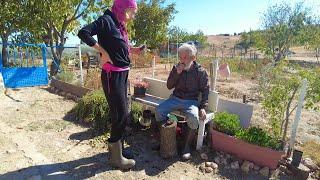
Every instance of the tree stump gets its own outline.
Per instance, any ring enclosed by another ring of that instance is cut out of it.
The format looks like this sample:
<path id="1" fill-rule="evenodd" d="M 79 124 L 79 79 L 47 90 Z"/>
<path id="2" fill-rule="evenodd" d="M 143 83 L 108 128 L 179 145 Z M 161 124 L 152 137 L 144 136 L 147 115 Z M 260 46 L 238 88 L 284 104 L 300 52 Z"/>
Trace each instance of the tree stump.
<path id="1" fill-rule="evenodd" d="M 160 156 L 164 158 L 168 158 L 173 157 L 177 155 L 177 149 L 176 134 L 176 130 L 177 124 L 178 123 L 174 122 L 173 123 L 169 125 L 167 124 L 162 125 L 160 129 Z"/>

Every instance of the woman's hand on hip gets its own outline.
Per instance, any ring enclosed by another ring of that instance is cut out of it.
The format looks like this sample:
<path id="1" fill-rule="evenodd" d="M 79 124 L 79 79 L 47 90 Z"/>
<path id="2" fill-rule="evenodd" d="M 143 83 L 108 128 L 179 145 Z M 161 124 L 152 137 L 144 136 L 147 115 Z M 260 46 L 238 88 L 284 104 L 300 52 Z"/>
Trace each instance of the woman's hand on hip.
<path id="1" fill-rule="evenodd" d="M 103 50 L 105 52 L 101 52 L 100 50 L 100 64 L 102 65 L 106 63 L 110 63 L 113 64 L 113 63 L 111 59 L 108 54 L 109 53 L 107 53 Z"/>
<path id="2" fill-rule="evenodd" d="M 113 64 L 113 63 L 108 53 L 97 43 L 92 47 L 94 48 L 99 52 L 100 58 L 100 65 L 103 66 L 103 64 L 107 63 L 108 62 L 112 64 Z"/>

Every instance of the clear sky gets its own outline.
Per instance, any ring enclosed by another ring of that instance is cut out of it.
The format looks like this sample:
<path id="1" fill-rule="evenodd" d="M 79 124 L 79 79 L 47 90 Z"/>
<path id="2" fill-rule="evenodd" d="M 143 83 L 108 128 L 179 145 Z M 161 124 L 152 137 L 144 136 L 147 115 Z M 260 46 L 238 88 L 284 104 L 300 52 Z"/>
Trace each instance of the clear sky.
<path id="1" fill-rule="evenodd" d="M 200 29 L 207 35 L 212 35 L 224 33 L 234 34 L 234 32 L 239 33 L 245 31 L 254 30 L 259 28 L 261 24 L 261 19 L 263 12 L 265 12 L 268 7 L 275 4 L 283 2 L 283 0 L 167 0 L 166 3 L 176 2 L 176 9 L 178 12 L 175 16 L 174 20 L 169 24 L 172 26 L 177 26 L 189 32 L 195 32 Z M 306 5 L 313 8 L 315 10 L 320 8 L 320 0 L 304 0 Z M 66 43 L 73 44 L 79 43 L 79 39 L 74 36 L 70 36 Z M 298 0 L 285 1 L 293 3 L 298 2 Z"/>
<path id="2" fill-rule="evenodd" d="M 207 35 L 211 35 L 225 33 L 233 34 L 235 32 L 240 33 L 238 32 L 248 31 L 251 29 L 258 29 L 261 23 L 261 19 L 263 12 L 265 12 L 269 6 L 279 3 L 284 2 L 281 0 L 174 0 L 168 0 L 167 2 L 176 2 L 176 8 L 178 12 L 175 16 L 175 18 L 171 25 L 176 25 L 183 28 L 189 32 L 196 32 L 199 28 Z M 317 8 L 320 9 L 320 0 L 305 0 L 306 5 L 310 6 L 315 9 Z M 296 0 L 291 0 L 292 3 L 297 2 Z"/>

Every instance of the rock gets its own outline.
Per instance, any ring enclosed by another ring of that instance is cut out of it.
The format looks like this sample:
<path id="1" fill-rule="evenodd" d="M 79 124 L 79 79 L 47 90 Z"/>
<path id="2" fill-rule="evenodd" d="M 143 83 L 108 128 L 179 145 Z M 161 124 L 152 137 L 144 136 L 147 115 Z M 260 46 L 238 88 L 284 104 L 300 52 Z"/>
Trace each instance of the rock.
<path id="1" fill-rule="evenodd" d="M 260 167 L 259 166 L 254 164 L 253 168 L 255 171 L 259 171 L 260 169 Z"/>
<path id="2" fill-rule="evenodd" d="M 66 95 L 66 99 L 71 100 L 73 99 L 73 95 L 71 93 L 67 93 Z"/>
<path id="3" fill-rule="evenodd" d="M 226 158 L 229 159 L 233 158 L 232 157 L 230 154 L 226 154 Z"/>
<path id="4" fill-rule="evenodd" d="M 302 163 L 312 171 L 315 171 L 319 169 L 319 168 L 310 158 L 307 158 L 303 159 Z"/>
<path id="5" fill-rule="evenodd" d="M 260 174 L 266 177 L 270 176 L 269 175 L 269 168 L 267 167 L 262 168 L 259 172 Z"/>
<path id="6" fill-rule="evenodd" d="M 212 162 L 205 162 L 205 166 L 207 167 L 211 167 L 212 166 Z"/>
<path id="7" fill-rule="evenodd" d="M 244 161 L 241 159 L 236 160 L 240 163 L 238 164 L 242 164 Z"/>
<path id="8" fill-rule="evenodd" d="M 41 180 L 41 176 L 39 175 L 33 175 L 35 176 L 28 177 L 27 180 Z"/>
<path id="9" fill-rule="evenodd" d="M 251 162 L 249 162 L 249 168 L 252 169 L 253 169 L 255 164 Z"/>
<path id="10" fill-rule="evenodd" d="M 214 158 L 214 162 L 218 164 L 220 164 L 220 158 L 218 156 Z"/>
<path id="11" fill-rule="evenodd" d="M 231 169 L 239 169 L 240 165 L 239 167 L 239 162 L 237 161 L 233 162 L 231 164 Z"/>
<path id="12" fill-rule="evenodd" d="M 287 170 L 286 166 L 282 165 L 280 165 L 278 169 L 283 172 L 285 172 Z"/>
<path id="13" fill-rule="evenodd" d="M 208 160 L 208 158 L 207 154 L 203 153 L 201 153 L 200 156 L 202 160 Z"/>
<path id="14" fill-rule="evenodd" d="M 221 162 L 223 165 L 227 165 L 228 163 L 226 158 L 222 158 L 221 161 Z"/>
<path id="15" fill-rule="evenodd" d="M 241 164 L 241 169 L 244 173 L 248 173 L 250 170 L 250 162 L 248 161 L 244 161 L 242 165 Z"/>
<path id="16" fill-rule="evenodd" d="M 204 172 L 206 167 L 205 164 L 201 164 L 203 165 L 200 165 L 199 169 L 203 172 Z"/>
<path id="17" fill-rule="evenodd" d="M 217 164 L 213 162 L 212 161 L 211 166 L 213 169 L 218 169 L 218 164 Z"/>
<path id="18" fill-rule="evenodd" d="M 271 170 L 270 172 L 270 176 L 272 176 L 268 179 L 271 180 L 276 180 L 280 179 L 279 175 L 280 177 L 280 172 L 282 172 L 278 169 L 274 170 Z"/>
<path id="19" fill-rule="evenodd" d="M 205 171 L 206 173 L 210 173 L 213 172 L 213 168 L 211 167 L 205 167 Z"/>

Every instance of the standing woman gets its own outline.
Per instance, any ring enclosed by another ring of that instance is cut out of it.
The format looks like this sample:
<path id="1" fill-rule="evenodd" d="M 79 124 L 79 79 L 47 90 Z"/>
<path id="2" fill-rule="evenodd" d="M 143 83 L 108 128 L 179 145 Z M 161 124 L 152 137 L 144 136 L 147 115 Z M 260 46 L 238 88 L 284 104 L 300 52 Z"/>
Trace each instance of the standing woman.
<path id="1" fill-rule="evenodd" d="M 105 13 L 92 23 L 87 25 L 80 30 L 78 34 L 79 38 L 88 45 L 94 48 L 100 52 L 100 56 L 102 68 L 101 79 L 105 95 L 110 108 L 111 118 L 111 135 L 108 140 L 108 144 L 110 155 L 110 162 L 111 166 L 123 169 L 131 169 L 135 164 L 135 160 L 125 158 L 122 154 L 122 145 L 121 140 L 125 132 L 126 122 L 128 118 L 127 87 L 127 83 L 130 63 L 129 52 L 134 53 L 139 53 L 144 50 L 145 46 L 138 48 L 130 47 L 128 37 L 126 26 L 127 22 L 133 19 L 137 11 L 137 5 L 135 0 L 114 0 L 111 12 L 108 8 Z M 98 42 L 91 36 L 97 35 Z"/>

